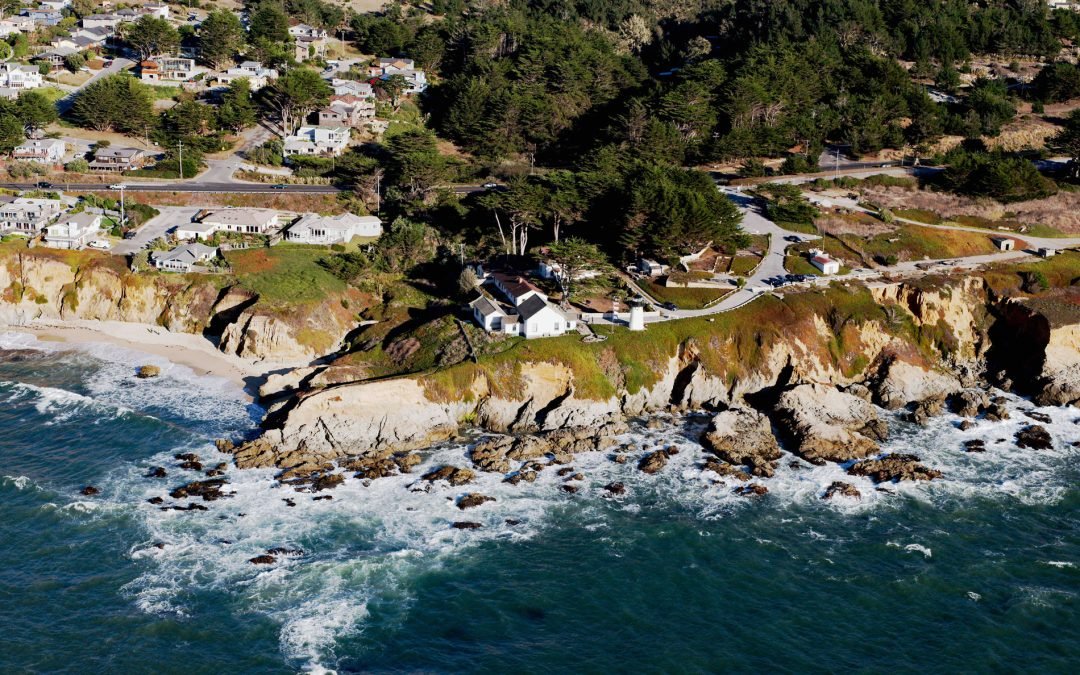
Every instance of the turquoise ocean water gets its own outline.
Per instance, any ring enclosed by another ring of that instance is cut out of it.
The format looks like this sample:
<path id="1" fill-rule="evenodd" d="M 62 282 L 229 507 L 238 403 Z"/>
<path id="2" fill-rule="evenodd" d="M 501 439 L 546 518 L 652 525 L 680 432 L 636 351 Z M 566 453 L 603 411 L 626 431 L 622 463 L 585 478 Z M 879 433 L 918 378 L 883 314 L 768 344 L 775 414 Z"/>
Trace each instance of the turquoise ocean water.
<path id="1" fill-rule="evenodd" d="M 0 402 L 0 671 L 104 673 L 471 672 L 491 673 L 791 671 L 795 672 L 1080 672 L 1080 448 L 1080 410 L 1047 408 L 1056 448 L 1049 451 L 1018 450 L 1010 441 L 1032 404 L 1016 398 L 1012 420 L 961 432 L 947 415 L 920 429 L 896 421 L 888 449 L 914 452 L 947 474 L 943 481 L 878 490 L 856 478 L 863 500 L 821 501 L 824 487 L 845 475 L 839 467 L 790 468 L 787 456 L 763 499 L 737 497 L 694 466 L 702 454 L 694 441 L 705 418 L 674 418 L 665 430 L 637 429 L 633 439 L 645 448 L 676 442 L 682 449 L 665 471 L 650 478 L 597 452 L 579 456 L 574 468 L 586 475 L 578 494 L 559 491 L 562 479 L 547 470 L 536 484 L 512 487 L 489 475 L 468 488 L 498 500 L 462 514 L 451 501 L 462 489 L 413 485 L 419 473 L 363 483 L 350 478 L 325 501 L 276 486 L 269 471 L 228 472 L 229 499 L 206 503 L 207 511 L 163 511 L 148 501 L 202 475 L 178 468 L 174 453 L 197 452 L 208 466 L 227 459 L 213 450 L 213 439 L 252 432 L 262 412 L 225 381 L 199 377 L 166 361 L 104 346 L 73 349 L 10 333 L 0 337 Z M 464 461 L 464 446 L 447 445 L 427 451 L 423 468 Z M 266 567 L 247 562 L 273 546 L 303 550 Z M 134 366 L 149 361 L 164 367 L 160 379 L 134 379 Z M 627 495 L 607 500 L 601 487 L 614 479 L 626 483 Z M 985 438 L 988 452 L 968 455 L 963 440 Z M 454 530 L 450 522 L 481 521 L 480 530 Z M 164 480 L 144 477 L 154 465 L 167 468 Z M 78 494 L 85 484 L 101 488 L 98 497 Z"/>

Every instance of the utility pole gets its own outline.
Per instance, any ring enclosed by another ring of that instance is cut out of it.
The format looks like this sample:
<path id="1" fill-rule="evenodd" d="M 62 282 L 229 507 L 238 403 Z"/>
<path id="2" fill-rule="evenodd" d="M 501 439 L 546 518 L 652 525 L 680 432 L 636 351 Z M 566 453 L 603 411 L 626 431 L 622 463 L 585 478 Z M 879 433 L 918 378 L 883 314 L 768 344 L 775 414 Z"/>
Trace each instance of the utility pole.
<path id="1" fill-rule="evenodd" d="M 838 146 L 835 152 L 835 177 L 838 178 L 839 176 L 839 167 L 840 151 Z"/>
<path id="2" fill-rule="evenodd" d="M 126 185 L 121 183 L 118 187 L 120 194 L 120 224 L 122 230 L 126 221 L 125 212 L 125 193 Z"/>
<path id="3" fill-rule="evenodd" d="M 183 175 L 182 152 L 182 140 L 178 140 L 178 144 L 179 160 L 178 158 L 179 176 L 182 181 L 183 179 Z"/>
<path id="4" fill-rule="evenodd" d="M 376 188 L 377 198 L 377 210 L 376 214 L 378 217 L 381 213 L 381 173 L 377 177 L 377 184 Z"/>

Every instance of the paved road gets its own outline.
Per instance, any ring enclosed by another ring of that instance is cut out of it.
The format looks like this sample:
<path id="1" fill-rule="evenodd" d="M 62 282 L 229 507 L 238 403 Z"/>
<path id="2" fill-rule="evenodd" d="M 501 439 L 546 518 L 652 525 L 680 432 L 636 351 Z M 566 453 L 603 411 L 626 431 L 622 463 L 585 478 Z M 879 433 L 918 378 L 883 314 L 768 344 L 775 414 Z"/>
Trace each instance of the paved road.
<path id="1" fill-rule="evenodd" d="M 131 180 L 117 177 L 117 182 L 124 181 L 129 192 L 187 192 L 210 193 L 279 193 L 284 191 L 298 193 L 332 194 L 342 191 L 340 187 L 324 185 L 289 185 L 278 190 L 267 184 L 245 183 L 204 183 L 186 182 L 166 183 L 132 182 Z M 98 191 L 109 190 L 109 183 L 57 183 L 52 183 L 49 189 L 71 191 Z M 0 187 L 21 190 L 39 189 L 37 183 L 0 183 Z"/>
<path id="2" fill-rule="evenodd" d="M 122 240 L 113 246 L 112 253 L 119 255 L 126 255 L 137 252 L 155 239 L 163 236 L 174 227 L 191 222 L 193 217 L 203 207 L 186 207 L 158 206 L 159 214 L 142 225 L 138 230 L 134 238 Z"/>

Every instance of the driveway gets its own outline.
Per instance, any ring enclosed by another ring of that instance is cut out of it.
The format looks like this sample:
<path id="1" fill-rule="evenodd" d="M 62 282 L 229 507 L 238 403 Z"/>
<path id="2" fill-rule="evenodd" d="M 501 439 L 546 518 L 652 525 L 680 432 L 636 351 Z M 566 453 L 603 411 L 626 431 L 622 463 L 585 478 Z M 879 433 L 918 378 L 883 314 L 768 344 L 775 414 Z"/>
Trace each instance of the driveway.
<path id="1" fill-rule="evenodd" d="M 112 253 L 119 255 L 126 255 L 134 253 L 142 249 L 153 240 L 163 236 L 175 227 L 191 222 L 193 217 L 203 207 L 190 207 L 158 206 L 159 214 L 145 223 L 138 229 L 135 237 L 131 239 L 124 239 L 113 246 Z"/>

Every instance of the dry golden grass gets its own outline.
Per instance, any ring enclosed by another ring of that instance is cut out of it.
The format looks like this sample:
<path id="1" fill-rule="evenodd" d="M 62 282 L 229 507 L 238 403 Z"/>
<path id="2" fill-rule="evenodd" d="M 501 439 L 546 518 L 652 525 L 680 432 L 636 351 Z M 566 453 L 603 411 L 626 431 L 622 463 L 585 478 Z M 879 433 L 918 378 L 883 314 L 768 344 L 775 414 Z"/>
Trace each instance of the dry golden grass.
<path id="1" fill-rule="evenodd" d="M 859 213 L 849 213 L 843 214 L 835 212 L 825 212 L 816 221 L 816 225 L 825 233 L 836 236 L 850 234 L 866 237 L 892 232 L 896 229 L 895 226 L 887 224 L 867 214 Z"/>
<path id="2" fill-rule="evenodd" d="M 203 193 L 162 191 L 160 192 L 129 192 L 126 198 L 137 203 L 153 205 L 179 206 L 217 207 L 224 206 L 270 208 L 284 211 L 332 214 L 342 213 L 345 209 L 335 194 L 305 194 L 284 192 L 279 194 L 251 193 Z M 108 191 L 97 194 L 107 197 L 115 197 L 115 192 Z"/>
<path id="3" fill-rule="evenodd" d="M 974 199 L 953 194 L 926 190 L 906 190 L 874 186 L 862 189 L 862 196 L 866 200 L 893 210 L 920 210 L 934 213 L 946 220 L 954 220 L 968 215 L 987 221 L 1014 221 L 1032 225 L 1043 225 L 1067 234 L 1080 234 L 1080 193 L 1062 192 L 1047 198 L 1016 203 L 1005 206 L 991 199 Z"/>

